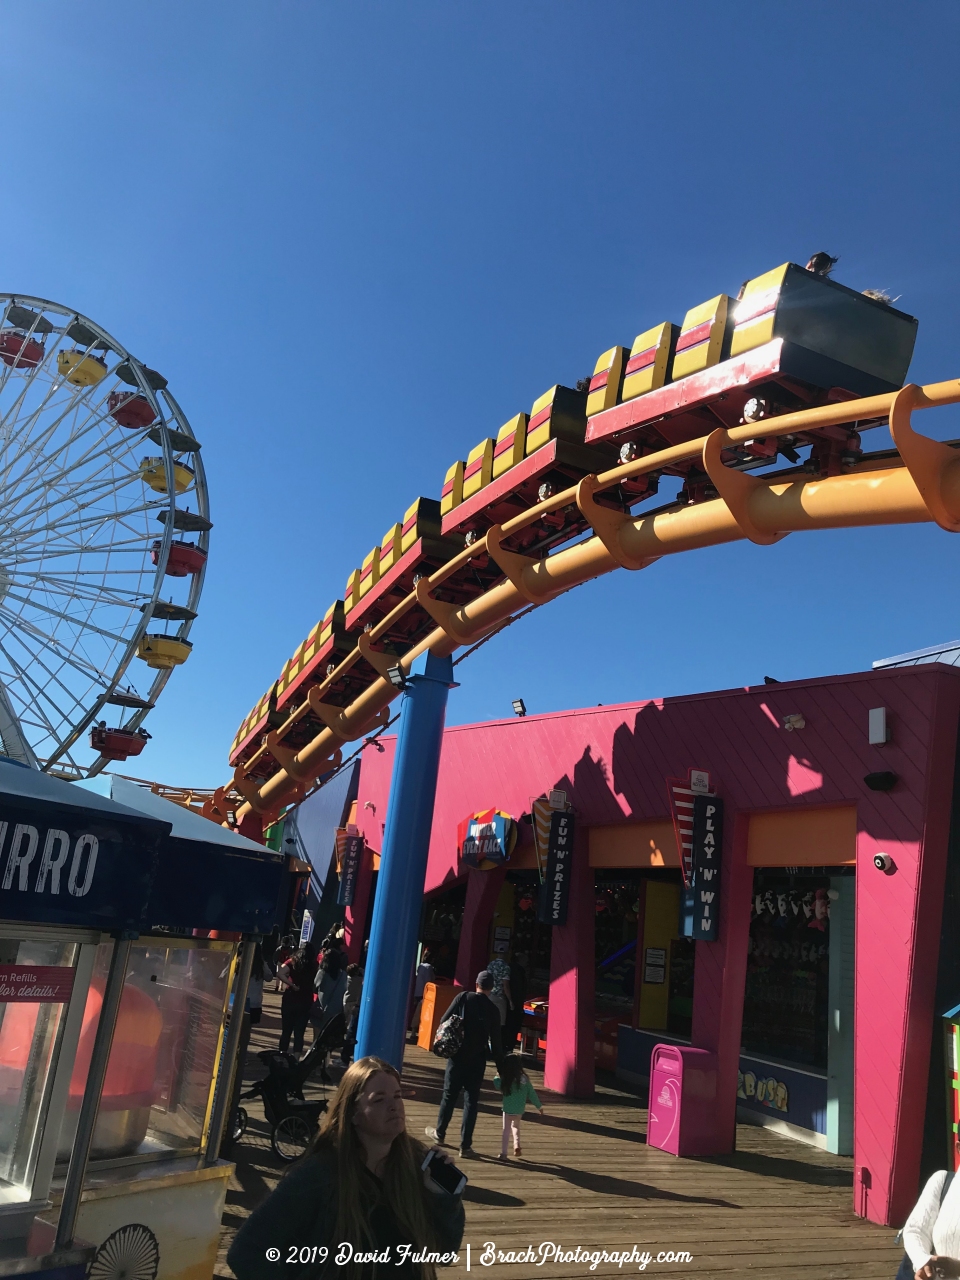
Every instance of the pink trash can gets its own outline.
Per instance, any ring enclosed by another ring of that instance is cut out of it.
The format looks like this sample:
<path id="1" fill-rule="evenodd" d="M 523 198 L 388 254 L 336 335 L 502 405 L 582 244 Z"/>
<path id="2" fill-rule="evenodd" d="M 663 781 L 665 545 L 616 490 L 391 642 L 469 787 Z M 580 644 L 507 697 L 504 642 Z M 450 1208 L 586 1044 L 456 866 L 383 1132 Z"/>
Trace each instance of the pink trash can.
<path id="1" fill-rule="evenodd" d="M 651 1058 L 647 1144 L 679 1156 L 708 1155 L 716 1152 L 715 1114 L 717 1091 L 717 1056 L 711 1052 L 686 1046 L 659 1044 L 654 1047 Z"/>

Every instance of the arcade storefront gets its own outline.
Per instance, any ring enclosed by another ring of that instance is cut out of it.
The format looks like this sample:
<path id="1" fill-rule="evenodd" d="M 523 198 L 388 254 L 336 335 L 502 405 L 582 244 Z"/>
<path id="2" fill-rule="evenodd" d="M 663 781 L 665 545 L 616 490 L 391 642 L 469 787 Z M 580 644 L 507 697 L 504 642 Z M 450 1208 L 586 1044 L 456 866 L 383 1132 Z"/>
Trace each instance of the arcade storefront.
<path id="1" fill-rule="evenodd" d="M 960 835 L 951 837 L 960 706 L 960 670 L 932 664 L 449 728 L 444 735 L 426 886 L 428 900 L 457 897 L 456 983 L 467 986 L 493 954 L 526 956 L 528 998 L 545 1006 L 545 1087 L 577 1097 L 592 1093 L 597 1063 L 643 1089 L 655 1043 L 688 1043 L 716 1054 L 715 1150 L 732 1150 L 737 1120 L 764 1124 L 854 1159 L 854 1211 L 879 1222 L 903 1221 L 923 1175 L 954 1158 L 955 1142 L 945 1104 L 942 1014 L 960 1003 L 960 911 L 944 910 L 945 891 L 960 909 Z M 722 804 L 724 816 L 712 932 L 692 937 L 672 787 L 696 776 Z M 545 868 L 530 816 L 551 792 L 563 795 L 574 825 L 563 920 L 543 923 L 535 903 Z M 478 871 L 460 863 L 457 834 L 466 816 L 491 806 L 515 819 L 519 837 L 506 863 Z M 367 845 L 379 851 L 387 809 L 394 743 L 382 738 L 384 752 L 364 750 L 357 810 Z"/>

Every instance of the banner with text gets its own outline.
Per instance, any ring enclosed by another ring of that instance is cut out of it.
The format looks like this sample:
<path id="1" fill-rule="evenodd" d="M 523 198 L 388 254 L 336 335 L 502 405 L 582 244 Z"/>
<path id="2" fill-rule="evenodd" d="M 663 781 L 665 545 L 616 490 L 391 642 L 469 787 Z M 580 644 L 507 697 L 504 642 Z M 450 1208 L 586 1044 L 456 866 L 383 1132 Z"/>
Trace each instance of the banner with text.
<path id="1" fill-rule="evenodd" d="M 692 846 L 693 929 L 692 936 L 695 940 L 714 941 L 717 936 L 720 896 L 720 872 L 723 820 L 723 801 L 716 796 L 696 795 L 693 802 Z"/>
<path id="2" fill-rule="evenodd" d="M 344 844 L 340 875 L 340 882 L 337 901 L 339 906 L 352 906 L 354 899 L 361 858 L 364 847 L 364 837 L 360 835 L 347 835 Z"/>
<path id="3" fill-rule="evenodd" d="M 541 923 L 561 926 L 566 923 L 570 891 L 574 835 L 574 814 L 568 811 L 553 811 L 548 840 L 547 875 L 539 897 L 538 914 Z"/>

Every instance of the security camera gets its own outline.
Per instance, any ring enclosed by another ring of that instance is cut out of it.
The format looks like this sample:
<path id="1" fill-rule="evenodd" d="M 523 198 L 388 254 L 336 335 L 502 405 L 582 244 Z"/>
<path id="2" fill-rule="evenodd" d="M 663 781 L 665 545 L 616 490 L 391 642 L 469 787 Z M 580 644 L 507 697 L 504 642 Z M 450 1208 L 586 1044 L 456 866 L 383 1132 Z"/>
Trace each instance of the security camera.
<path id="1" fill-rule="evenodd" d="M 889 854 L 880 852 L 874 855 L 873 861 L 876 868 L 886 874 L 892 874 L 896 869 L 896 865 Z"/>

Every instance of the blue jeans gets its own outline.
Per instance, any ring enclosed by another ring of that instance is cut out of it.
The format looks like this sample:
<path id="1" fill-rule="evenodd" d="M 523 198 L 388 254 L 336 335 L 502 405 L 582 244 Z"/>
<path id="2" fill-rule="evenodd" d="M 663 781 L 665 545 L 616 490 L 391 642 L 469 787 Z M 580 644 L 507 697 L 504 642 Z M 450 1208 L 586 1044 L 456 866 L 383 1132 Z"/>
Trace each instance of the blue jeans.
<path id="1" fill-rule="evenodd" d="M 462 1091 L 463 1095 L 463 1109 L 460 1144 L 461 1150 L 471 1147 L 478 1111 L 479 1094 L 486 1066 L 486 1055 L 461 1061 L 456 1058 L 448 1059 L 446 1064 L 443 1091 L 436 1128 L 440 1139 L 444 1139 L 454 1110 Z"/>

